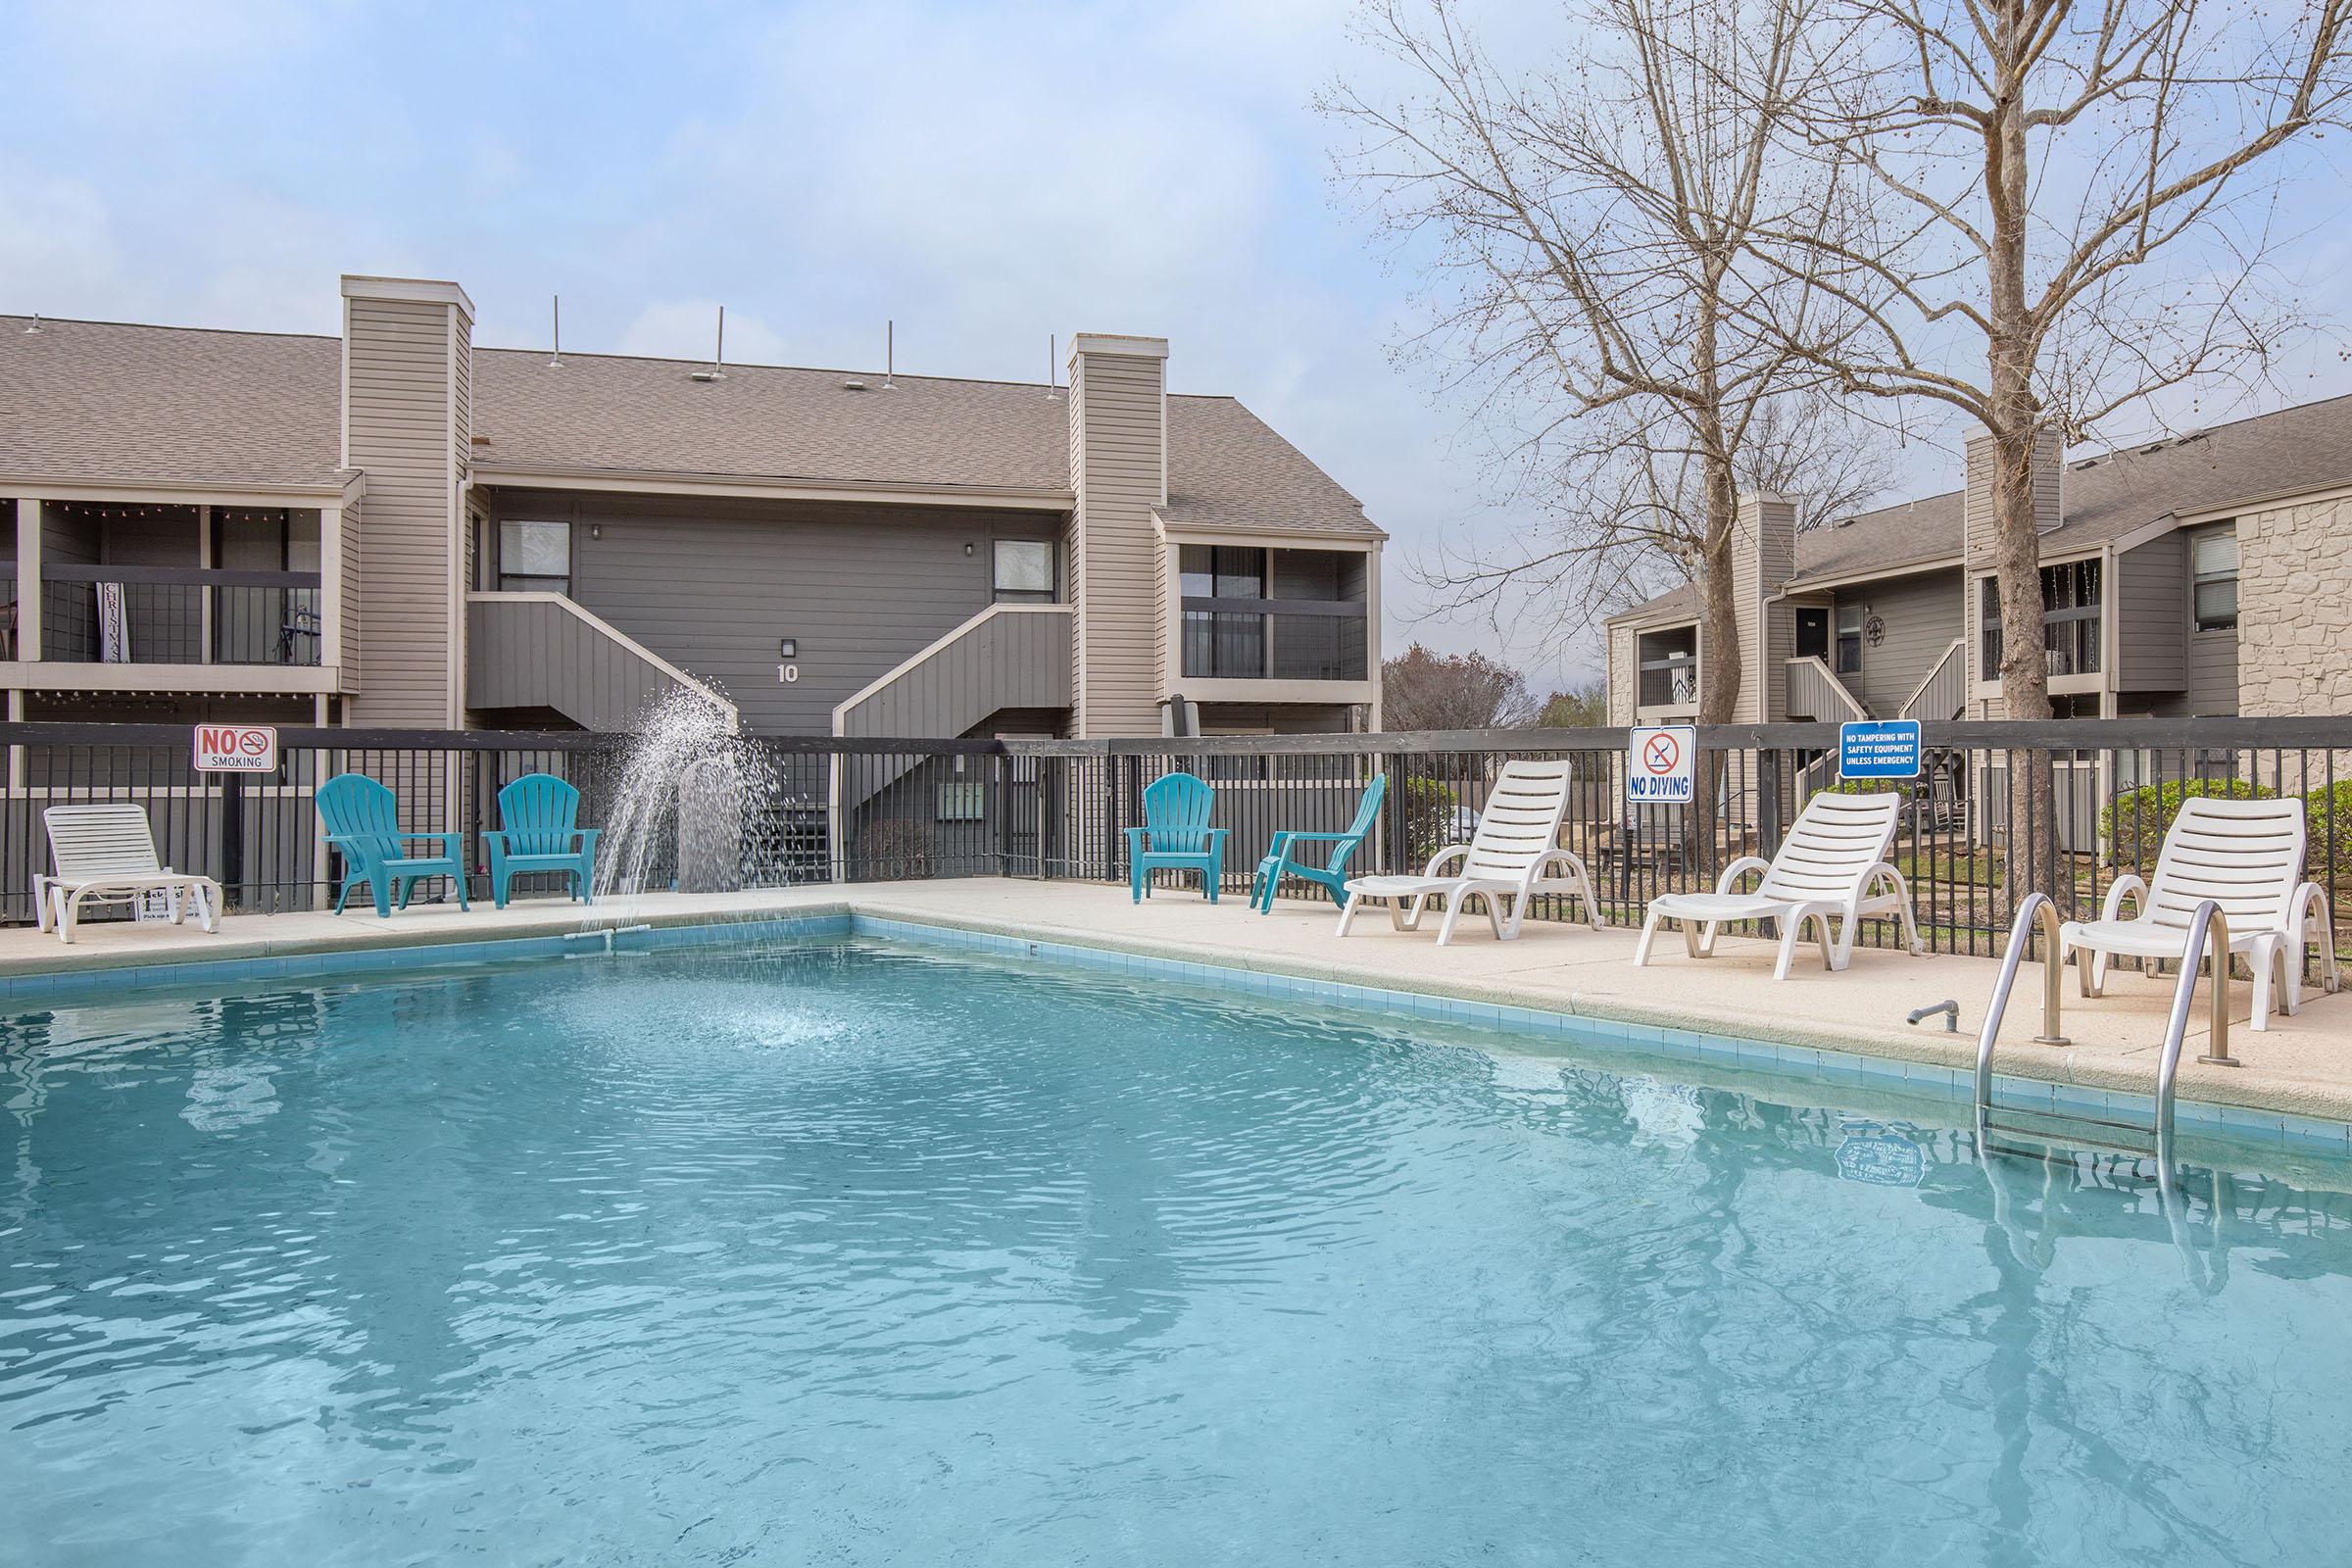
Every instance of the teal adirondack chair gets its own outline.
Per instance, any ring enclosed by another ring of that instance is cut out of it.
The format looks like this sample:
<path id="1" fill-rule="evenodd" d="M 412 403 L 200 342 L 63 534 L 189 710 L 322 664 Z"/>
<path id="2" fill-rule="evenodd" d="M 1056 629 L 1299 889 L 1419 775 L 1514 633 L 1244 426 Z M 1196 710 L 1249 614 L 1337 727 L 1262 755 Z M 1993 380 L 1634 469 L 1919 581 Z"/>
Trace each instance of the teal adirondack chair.
<path id="1" fill-rule="evenodd" d="M 482 835 L 489 858 L 495 906 L 503 909 L 508 904 L 511 879 L 519 874 L 562 872 L 569 878 L 573 897 L 590 905 L 599 829 L 578 829 L 575 824 L 580 792 L 573 786 L 552 775 L 531 772 L 508 784 L 498 795 L 502 828 Z"/>
<path id="2" fill-rule="evenodd" d="M 1150 892 L 1149 871 L 1157 868 L 1200 870 L 1208 902 L 1217 903 L 1226 829 L 1209 827 L 1214 802 L 1213 787 L 1188 773 L 1171 773 L 1158 778 L 1143 792 L 1145 826 L 1125 829 L 1129 847 L 1132 902 L 1140 902 Z"/>
<path id="3" fill-rule="evenodd" d="M 1335 905 L 1346 907 L 1347 863 L 1373 829 L 1387 787 L 1386 774 L 1375 775 L 1364 792 L 1349 827 L 1342 832 L 1279 831 L 1256 870 L 1251 897 L 1252 906 L 1262 913 L 1271 911 L 1283 876 L 1297 876 L 1322 887 Z M 1330 844 L 1333 849 L 1321 868 L 1303 863 L 1297 858 L 1308 844 Z"/>
<path id="4" fill-rule="evenodd" d="M 461 906 L 469 909 L 460 833 L 410 833 L 401 829 L 395 793 L 381 782 L 364 774 L 344 773 L 331 778 L 318 788 L 315 803 L 330 845 L 343 856 L 345 870 L 334 912 L 341 913 L 352 892 L 361 885 L 369 886 L 378 917 L 389 918 L 395 897 L 403 909 L 415 883 L 439 875 L 453 878 Z M 410 856 L 402 853 L 408 842 L 438 841 L 444 852 L 438 856 Z"/>

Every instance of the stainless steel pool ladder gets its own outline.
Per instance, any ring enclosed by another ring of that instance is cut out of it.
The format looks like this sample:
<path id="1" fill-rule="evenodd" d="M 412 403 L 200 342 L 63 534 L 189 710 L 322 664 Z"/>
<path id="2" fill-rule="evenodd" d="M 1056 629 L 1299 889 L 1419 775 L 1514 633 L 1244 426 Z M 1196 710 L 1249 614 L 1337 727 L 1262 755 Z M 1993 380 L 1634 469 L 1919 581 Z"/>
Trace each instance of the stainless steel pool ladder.
<path id="1" fill-rule="evenodd" d="M 2008 1150 L 1994 1141 L 1993 1134 L 2005 1132 L 2044 1142 L 2052 1142 L 2057 1126 L 2098 1129 L 2152 1138 L 2159 1162 L 2169 1172 L 2174 1131 L 2177 1073 L 2198 971 L 2209 944 L 2216 956 L 2210 1001 L 2209 1051 L 2199 1059 L 2217 1064 L 2235 1064 L 2230 1054 L 2228 1002 L 2230 940 L 2227 918 L 2215 901 L 2201 901 L 2190 917 L 2179 980 L 2160 1057 L 2152 1126 L 2076 1113 L 1998 1105 L 1993 1099 L 1993 1052 L 2016 974 L 2038 924 L 2044 943 L 2043 1026 L 2035 1044 L 2069 1045 L 2061 1030 L 2062 968 L 2059 914 L 2048 895 L 2037 891 L 2029 895 L 2018 909 L 1980 1038 L 1975 1074 L 1976 1119 L 1980 1151 L 2033 1153 Z M 2047 1128 L 2000 1119 L 2002 1111 L 2034 1118 Z M 2141 1145 L 2110 1142 L 2112 1147 L 2138 1153 Z"/>

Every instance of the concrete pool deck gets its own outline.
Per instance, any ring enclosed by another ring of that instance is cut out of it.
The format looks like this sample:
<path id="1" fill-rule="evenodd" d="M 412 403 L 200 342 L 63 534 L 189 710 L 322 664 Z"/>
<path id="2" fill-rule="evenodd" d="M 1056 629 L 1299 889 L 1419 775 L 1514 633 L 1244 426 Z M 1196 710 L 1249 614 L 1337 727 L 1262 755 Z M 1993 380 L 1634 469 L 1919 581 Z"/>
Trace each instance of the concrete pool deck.
<path id="1" fill-rule="evenodd" d="M 1671 934 L 1648 968 L 1633 967 L 1634 932 L 1530 922 L 1517 942 L 1495 943 L 1483 920 L 1465 924 L 1452 947 L 1438 949 L 1432 929 L 1400 934 L 1377 913 L 1341 941 L 1330 906 L 1292 900 L 1259 916 L 1237 895 L 1212 907 L 1196 893 L 1164 891 L 1138 906 L 1122 886 L 978 878 L 781 889 L 723 895 L 648 894 L 592 908 L 552 901 L 519 902 L 503 910 L 419 905 L 381 921 L 371 913 L 227 916 L 215 936 L 194 926 L 85 924 L 71 948 L 28 927 L 0 930 L 0 988 L 25 976 L 101 975 L 109 968 L 203 963 L 550 936 L 603 926 L 707 924 L 843 913 L 1673 1029 L 1693 1030 L 1968 1069 L 1998 967 L 1994 959 L 1860 950 L 1844 974 L 1826 974 L 1807 949 L 1788 982 L 1773 981 L 1774 944 L 1726 936 L 1713 959 L 1691 960 Z M 2352 1123 L 2352 992 L 2331 997 L 2307 988 L 2301 1013 L 2258 1034 L 2246 1026 L 2252 986 L 2240 979 L 2230 986 L 2234 1069 L 2198 1064 L 2207 1015 L 2201 987 L 2179 1081 L 2181 1099 Z M 2026 965 L 2004 1021 L 1996 1066 L 2006 1075 L 2145 1094 L 2151 1089 L 2175 982 L 2115 973 L 2104 999 L 2080 1000 L 2070 973 L 2064 986 L 2066 1047 L 2038 1046 L 2041 969 Z M 1903 1023 L 1909 1009 L 1950 997 L 1961 1004 L 1960 1033 Z"/>

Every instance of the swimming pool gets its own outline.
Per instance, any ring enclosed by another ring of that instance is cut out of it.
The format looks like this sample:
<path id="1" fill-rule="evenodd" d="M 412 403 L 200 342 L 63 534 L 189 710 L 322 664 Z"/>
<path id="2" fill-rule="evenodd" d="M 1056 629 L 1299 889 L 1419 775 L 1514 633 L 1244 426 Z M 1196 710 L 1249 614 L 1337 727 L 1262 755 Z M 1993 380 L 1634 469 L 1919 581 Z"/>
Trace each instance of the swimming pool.
<path id="1" fill-rule="evenodd" d="M 1709 1089 L 1554 1049 L 868 941 L 846 940 L 55 1004 L 0 1024 L 10 1163 L 0 1213 L 0 1506 L 16 1560 L 39 1563 L 726 1562 L 1088 1563 L 2316 1563 L 2340 1550 L 2352 1343 L 2352 1169 L 2282 1152 L 2187 1170 L 2171 1221 L 2145 1168 L 2116 1157 L 1980 1168 L 1949 1107 L 1760 1080 Z"/>

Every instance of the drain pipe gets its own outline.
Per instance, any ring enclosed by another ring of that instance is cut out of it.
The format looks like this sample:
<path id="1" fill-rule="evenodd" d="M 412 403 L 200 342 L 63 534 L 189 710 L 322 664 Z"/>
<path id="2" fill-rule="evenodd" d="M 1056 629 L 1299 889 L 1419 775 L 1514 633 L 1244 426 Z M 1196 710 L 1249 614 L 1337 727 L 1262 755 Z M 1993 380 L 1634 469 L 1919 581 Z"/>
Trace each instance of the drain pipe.
<path id="1" fill-rule="evenodd" d="M 610 956 L 615 953 L 614 940 L 619 935 L 650 931 L 653 927 L 649 921 L 629 925 L 564 933 L 562 940 L 567 941 L 593 941 L 601 939 L 605 954 Z"/>
<path id="2" fill-rule="evenodd" d="M 1906 1023 L 1916 1026 L 1925 1018 L 1940 1013 L 1945 1017 L 1945 1033 L 1956 1033 L 1958 1029 L 1959 1008 L 1956 1001 L 1947 999 L 1933 1004 L 1914 1009 L 1907 1014 Z"/>

